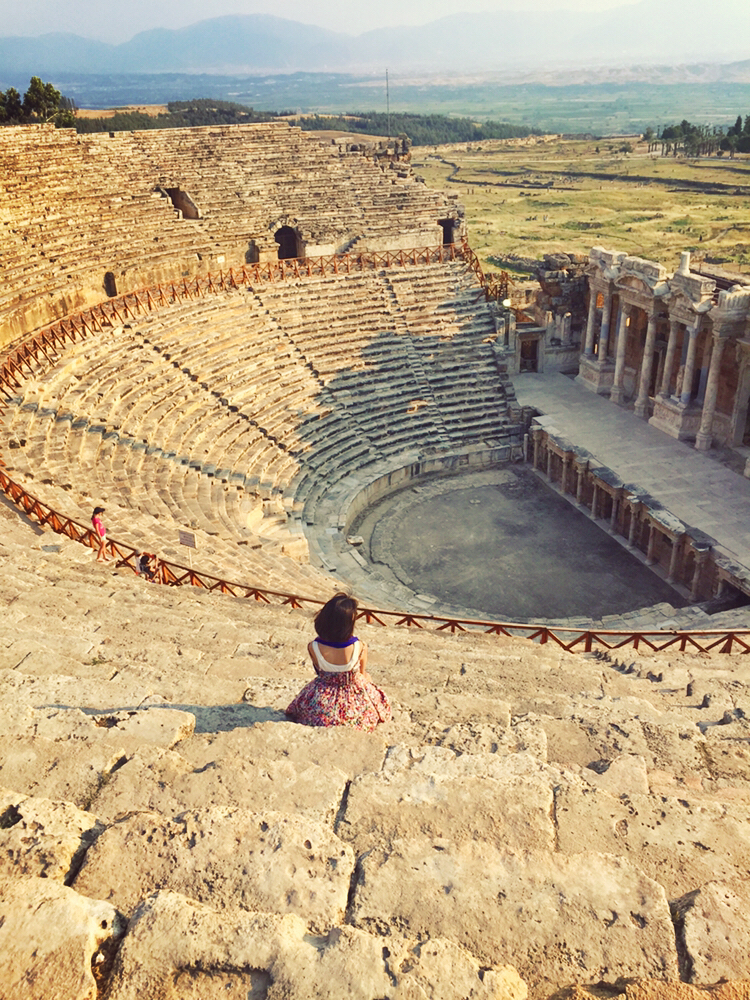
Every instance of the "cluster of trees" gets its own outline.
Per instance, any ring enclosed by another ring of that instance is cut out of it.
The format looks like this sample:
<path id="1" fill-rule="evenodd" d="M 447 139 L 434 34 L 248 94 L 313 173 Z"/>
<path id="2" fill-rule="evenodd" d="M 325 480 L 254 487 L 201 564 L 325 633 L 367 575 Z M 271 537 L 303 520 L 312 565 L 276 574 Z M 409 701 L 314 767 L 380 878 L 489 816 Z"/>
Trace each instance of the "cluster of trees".
<path id="1" fill-rule="evenodd" d="M 720 155 L 728 151 L 732 156 L 736 152 L 750 152 L 750 114 L 743 119 L 739 114 L 735 123 L 725 132 L 722 127 L 714 127 L 706 125 L 695 125 L 685 120 L 678 124 L 667 126 L 656 134 L 651 127 L 645 130 L 643 137 L 649 144 L 649 151 L 660 146 L 662 155 L 676 155 L 681 152 L 690 157 L 715 154 Z"/>
<path id="2" fill-rule="evenodd" d="M 119 111 L 109 117 L 78 119 L 75 123 L 78 132 L 125 131 L 159 128 L 157 129 L 211 125 L 243 124 L 268 121 L 287 113 L 260 112 L 237 103 L 211 99 L 196 99 L 188 101 L 175 101 L 168 104 L 166 113 L 151 115 L 136 111 Z"/>
<path id="3" fill-rule="evenodd" d="M 32 76 L 29 87 L 23 97 L 15 88 L 10 87 L 4 92 L 0 91 L 0 125 L 28 124 L 38 122 L 53 123 L 59 127 L 75 127 L 75 105 L 73 101 L 63 96 L 52 84 L 43 82 L 39 77 Z"/>
<path id="4" fill-rule="evenodd" d="M 314 116 L 300 118 L 299 123 L 303 128 L 313 130 L 335 130 L 388 137 L 406 135 L 414 146 L 420 146 L 494 139 L 518 138 L 541 133 L 528 127 L 493 121 L 479 124 L 469 118 L 455 118 L 437 114 L 427 114 L 395 113 L 390 115 L 372 112 L 352 112 L 347 115 L 326 117 Z"/>
<path id="5" fill-rule="evenodd" d="M 750 152 L 750 115 L 744 116 L 744 123 L 741 115 L 738 115 L 735 124 L 728 129 L 725 139 L 723 140 L 721 148 L 725 150 L 743 152 Z"/>

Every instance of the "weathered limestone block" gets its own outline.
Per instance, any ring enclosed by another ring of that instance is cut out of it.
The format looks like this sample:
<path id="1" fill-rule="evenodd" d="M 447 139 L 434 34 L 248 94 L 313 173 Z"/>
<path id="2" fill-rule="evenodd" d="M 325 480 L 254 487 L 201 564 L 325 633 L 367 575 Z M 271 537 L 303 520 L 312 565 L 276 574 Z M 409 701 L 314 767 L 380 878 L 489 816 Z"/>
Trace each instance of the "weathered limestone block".
<path id="1" fill-rule="evenodd" d="M 343 727 L 320 728 L 300 726 L 290 722 L 264 722 L 247 729 L 236 729 L 210 734 L 195 735 L 186 746 L 180 748 L 180 752 L 197 767 L 202 767 L 220 758 L 225 760 L 254 759 L 270 759 L 287 760 L 296 765 L 316 764 L 324 768 L 338 768 L 350 778 L 362 773 L 379 770 L 383 762 L 386 748 L 385 740 L 381 732 L 365 733 Z"/>
<path id="2" fill-rule="evenodd" d="M 586 729 L 600 759 L 613 759 L 621 754 L 642 755 L 649 766 L 667 766 L 675 752 L 681 760 L 686 754 L 685 742 L 700 736 L 695 724 L 676 711 L 661 711 L 653 702 L 643 698 L 628 696 L 598 698 L 596 705 L 596 711 L 592 711 L 592 695 L 573 698 L 569 714 Z M 671 734 L 668 743 L 664 744 L 667 731 Z"/>
<path id="3" fill-rule="evenodd" d="M 343 920 L 354 858 L 351 847 L 338 839 L 323 823 L 308 817 L 297 817 L 274 812 L 256 813 L 248 810 L 215 807 L 186 812 L 170 820 L 150 812 L 130 817 L 106 830 L 88 852 L 74 885 L 83 894 L 109 899 L 127 915 L 131 914 L 140 900 L 158 888 L 168 888 L 200 901 L 280 913 L 296 913 L 317 929 L 328 929 Z"/>
<path id="4" fill-rule="evenodd" d="M 685 958 L 689 981 L 695 983 L 713 983 L 723 979 L 750 979 L 750 926 L 747 921 L 750 910 L 750 889 L 745 871 L 741 877 L 725 881 L 710 881 L 672 903 L 672 910 Z"/>
<path id="5" fill-rule="evenodd" d="M 76 708 L 62 708 L 54 706 L 38 708 L 16 701 L 0 723 L 0 736 L 24 735 L 41 737 L 51 740 L 114 740 L 133 747 L 142 743 L 171 747 L 190 736 L 195 728 L 195 716 L 191 713 L 159 705 L 144 708 L 95 714 Z"/>
<path id="6" fill-rule="evenodd" d="M 437 718 L 450 725 L 464 722 L 470 718 L 473 722 L 506 726 L 510 726 L 510 707 L 507 702 L 497 701 L 481 693 L 464 694 L 445 692 L 435 693 L 434 690 L 424 692 L 418 701 L 410 703 L 410 710 L 415 720 L 432 724 Z M 394 687 L 394 694 L 398 700 L 405 700 L 403 694 L 399 695 L 398 689 Z"/>
<path id="7" fill-rule="evenodd" d="M 518 760 L 492 754 L 458 755 L 442 747 L 427 747 L 417 752 L 398 747 L 389 753 L 382 772 L 358 777 L 351 785 L 344 816 L 337 825 L 337 834 L 354 843 L 358 854 L 394 839 L 420 837 L 445 837 L 453 841 L 482 840 L 508 851 L 553 851 L 555 843 L 555 832 L 551 818 L 553 799 L 550 778 L 543 773 L 519 773 Z"/>
<path id="8" fill-rule="evenodd" d="M 46 634 L 38 631 L 0 646 L 0 669 L 18 669 L 25 672 L 43 673 L 62 673 L 66 670 L 57 669 L 61 663 L 65 668 L 77 661 L 85 659 L 97 643 L 95 637 L 87 637 L 58 631 Z"/>
<path id="9" fill-rule="evenodd" d="M 678 978 L 677 957 L 668 903 L 663 889 L 624 859 L 592 853 L 570 856 L 534 853 L 523 857 L 504 855 L 490 845 L 423 839 L 397 842 L 389 854 L 376 850 L 360 859 L 361 870 L 350 910 L 354 925 L 380 934 L 399 933 L 408 937 L 427 936 L 444 938 L 464 946 L 481 961 L 493 964 L 511 962 L 528 984 L 602 981 L 613 982 L 619 977 Z"/>
<path id="10" fill-rule="evenodd" d="M 526 1000 L 527 988 L 513 967 L 482 968 L 475 958 L 451 942 L 435 939 L 420 943 L 374 936 L 349 926 L 335 927 L 324 937 L 312 938 L 302 918 L 289 914 L 251 913 L 232 907 L 218 911 L 173 892 L 160 891 L 138 906 L 117 957 L 110 983 L 108 1000 L 147 1000 L 168 995 L 172 987 L 184 998 L 244 1000 L 250 995 L 263 995 L 269 1000 L 370 1000 L 374 997 L 407 1000 Z"/>
<path id="11" fill-rule="evenodd" d="M 625 1000 L 750 1000 L 750 981 L 737 981 L 725 982 L 708 985 L 696 986 L 681 982 L 671 983 L 650 980 L 625 984 Z"/>
<path id="12" fill-rule="evenodd" d="M 0 887 L 0 994 L 5 1000 L 95 1000 L 99 994 L 91 967 L 106 966 L 109 957 L 125 930 L 125 922 L 111 904 L 94 899 L 89 899 L 49 879 L 19 877 L 11 881 L 1 880 Z"/>
<path id="13" fill-rule="evenodd" d="M 645 758 L 637 755 L 623 754 L 608 762 L 600 769 L 587 768 L 584 776 L 587 781 L 594 786 L 615 795 L 624 794 L 636 794 L 649 795 L 649 784 Z"/>
<path id="14" fill-rule="evenodd" d="M 514 721 L 510 727 L 488 723 L 484 724 L 471 721 L 453 725 L 434 736 L 430 734 L 429 741 L 462 753 L 487 753 L 510 754 L 528 752 L 543 761 L 547 761 L 547 736 L 541 719 L 537 717 L 527 716 Z"/>
<path id="15" fill-rule="evenodd" d="M 103 828 L 94 816 L 79 809 L 70 802 L 55 802 L 42 798 L 33 798 L 1 788 L 0 793 L 0 878 L 27 875 L 63 882 L 76 870 L 84 852 Z"/>
<path id="16" fill-rule="evenodd" d="M 115 772 L 92 804 L 95 814 L 110 824 L 131 812 L 154 812 L 170 817 L 189 809 L 217 806 L 239 807 L 260 812 L 271 810 L 298 815 L 304 813 L 316 815 L 321 820 L 332 822 L 344 794 L 347 776 L 335 767 L 324 768 L 314 764 L 294 764 L 287 760 L 249 760 L 240 755 L 213 760 L 197 769 L 177 752 L 147 745 L 138 748 L 131 758 Z"/>
<path id="17" fill-rule="evenodd" d="M 120 739 L 130 743 L 145 743 L 170 748 L 191 736 L 195 728 L 195 717 L 192 713 L 181 710 L 163 707 L 149 707 L 141 710 L 123 711 L 94 716 L 95 725 L 109 730 L 108 738 Z"/>
<path id="18" fill-rule="evenodd" d="M 582 848 L 626 856 L 651 878 L 663 885 L 670 899 L 675 897 L 715 877 L 730 878 L 750 869 L 750 807 L 747 803 L 733 802 L 725 803 L 706 800 L 628 795 L 615 796 L 603 791 L 571 782 L 560 782 L 555 791 L 555 811 L 558 835 L 558 850 L 568 854 L 577 854 Z"/>
<path id="19" fill-rule="evenodd" d="M 739 739 L 726 739 L 722 731 L 726 728 L 722 726 L 708 731 L 705 746 L 706 758 L 711 775 L 720 785 L 729 785 L 750 787 L 750 747 L 747 738 Z"/>
<path id="20" fill-rule="evenodd" d="M 57 742 L 40 737 L 26 736 L 0 737 L 0 779 L 4 785 L 30 795 L 39 795 L 50 799 L 71 801 L 81 808 L 88 808 L 102 782 L 120 760 L 124 761 L 123 748 L 98 740 L 66 740 Z"/>
<path id="21" fill-rule="evenodd" d="M 388 939 L 388 950 L 392 952 L 388 964 L 397 981 L 396 990 L 389 995 L 395 1000 L 484 1000 L 526 1000 L 528 989 L 514 968 L 510 965 L 483 969 L 475 958 L 453 942 L 439 939 L 431 939 L 419 945 L 404 950 L 406 954 L 402 955 L 397 943 Z"/>
<path id="22" fill-rule="evenodd" d="M 136 909 L 128 934 L 118 954 L 111 979 L 108 1000 L 149 1000 L 170 995 L 176 986 L 180 997 L 221 998 L 232 1000 L 260 995 L 270 1000 L 298 1000 L 341 997 L 363 1000 L 389 996 L 391 987 L 380 940 L 351 927 L 333 928 L 325 938 L 312 938 L 304 921 L 293 914 L 251 913 L 232 907 L 218 911 L 173 892 L 158 892 Z"/>

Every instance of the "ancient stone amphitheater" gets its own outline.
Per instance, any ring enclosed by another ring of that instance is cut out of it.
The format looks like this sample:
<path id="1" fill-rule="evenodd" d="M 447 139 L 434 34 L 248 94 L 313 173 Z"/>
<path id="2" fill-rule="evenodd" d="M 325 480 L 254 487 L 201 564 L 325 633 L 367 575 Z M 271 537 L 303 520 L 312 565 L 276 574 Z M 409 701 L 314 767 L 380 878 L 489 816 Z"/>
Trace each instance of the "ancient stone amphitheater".
<path id="1" fill-rule="evenodd" d="M 376 161 L 281 124 L 83 137 L 45 127 L 0 129 L 2 377 L 2 661 L 3 709 L 0 715 L 0 995 L 9 998 L 424 998 L 627 997 L 632 1000 L 749 996 L 750 698 L 745 656 L 669 647 L 660 653 L 592 646 L 588 654 L 470 628 L 455 634 L 362 622 L 373 673 L 393 697 L 395 719 L 375 733 L 305 729 L 286 720 L 282 709 L 310 675 L 305 656 L 313 609 L 362 558 L 346 541 L 347 525 L 373 498 L 418 475 L 490 467 L 521 456 L 522 414 L 492 344 L 498 328 L 463 232 L 460 206 L 420 185 L 404 162 Z M 86 546 L 88 517 L 97 502 L 105 506 L 116 562 L 99 566 Z M 163 581 L 196 586 L 151 586 L 131 571 L 139 548 L 160 553 Z M 195 567 L 180 567 L 179 530 L 196 537 Z"/>

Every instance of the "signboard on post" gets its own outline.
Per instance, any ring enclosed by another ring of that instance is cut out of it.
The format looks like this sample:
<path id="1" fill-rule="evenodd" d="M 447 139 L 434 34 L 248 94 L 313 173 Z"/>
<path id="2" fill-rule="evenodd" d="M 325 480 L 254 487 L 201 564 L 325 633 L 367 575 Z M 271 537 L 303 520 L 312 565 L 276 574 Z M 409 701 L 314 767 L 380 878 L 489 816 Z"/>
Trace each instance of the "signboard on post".
<path id="1" fill-rule="evenodd" d="M 196 548 L 196 541 L 194 533 L 185 530 L 179 529 L 179 543 L 188 548 L 189 560 L 189 567 L 192 571 L 192 554 L 191 550 Z"/>

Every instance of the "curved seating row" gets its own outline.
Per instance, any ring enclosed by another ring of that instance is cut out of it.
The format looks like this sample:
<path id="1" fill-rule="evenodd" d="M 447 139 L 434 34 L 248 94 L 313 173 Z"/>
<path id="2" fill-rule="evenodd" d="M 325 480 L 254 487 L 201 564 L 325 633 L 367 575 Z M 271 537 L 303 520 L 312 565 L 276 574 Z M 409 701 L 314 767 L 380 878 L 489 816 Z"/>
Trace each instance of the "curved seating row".
<path id="1" fill-rule="evenodd" d="M 294 227 L 302 244 L 332 252 L 359 240 L 372 247 L 435 245 L 442 236 L 437 220 L 456 209 L 448 199 L 396 171 L 385 171 L 358 153 L 344 152 L 311 134 L 281 122 L 271 124 L 87 135 L 43 125 L 0 129 L 0 262 L 4 278 L 0 296 L 0 343 L 113 292 L 104 280 L 107 273 L 120 292 L 209 267 L 240 266 L 255 253 L 276 257 L 275 232 L 283 225 Z M 167 193 L 185 191 L 198 209 L 199 218 L 185 218 Z"/>
<path id="2" fill-rule="evenodd" d="M 24 446 L 9 453 L 10 466 L 43 483 L 47 503 L 56 483 L 82 496 L 102 497 L 172 526 L 192 526 L 203 532 L 224 573 L 230 572 L 238 541 L 305 558 L 302 538 L 288 535 L 287 518 L 314 520 L 316 500 L 333 484 L 383 459 L 398 464 L 400 455 L 472 447 L 480 440 L 510 440 L 516 432 L 504 396 L 504 378 L 497 370 L 488 343 L 495 326 L 469 267 L 459 262 L 287 281 L 180 303 L 69 347 L 51 368 L 27 384 L 5 417 L 8 436 Z M 282 590 L 309 585 L 312 577 L 291 566 Z M 427 286 L 433 303 L 425 308 L 419 290 Z M 318 592 L 323 578 L 313 574 Z"/>

